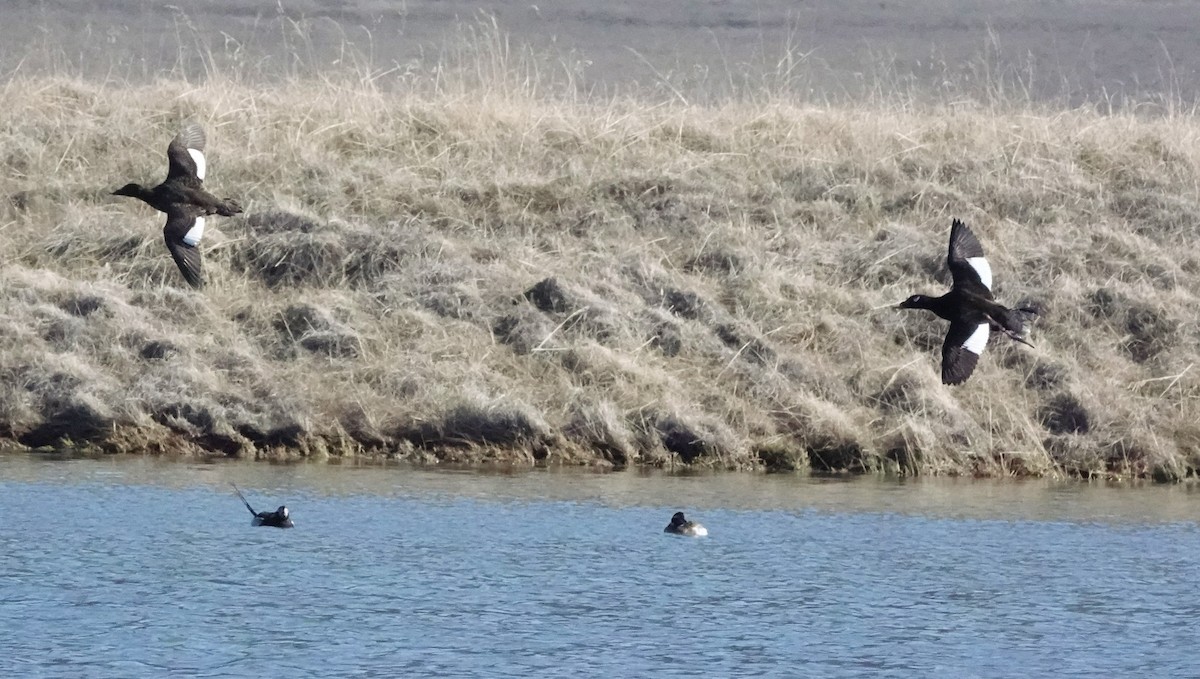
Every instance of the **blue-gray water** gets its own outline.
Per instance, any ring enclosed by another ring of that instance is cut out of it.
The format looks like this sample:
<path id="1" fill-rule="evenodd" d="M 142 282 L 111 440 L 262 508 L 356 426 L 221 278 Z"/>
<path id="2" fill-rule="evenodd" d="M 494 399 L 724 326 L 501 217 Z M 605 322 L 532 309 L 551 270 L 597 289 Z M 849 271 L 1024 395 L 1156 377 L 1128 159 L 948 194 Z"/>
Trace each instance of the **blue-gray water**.
<path id="1" fill-rule="evenodd" d="M 837 481 L 746 475 L 679 476 L 572 472 L 470 473 L 320 466 L 204 465 L 146 460 L 54 461 L 6 454 L 0 461 L 0 677 L 661 677 L 665 676 L 944 677 L 1183 677 L 1200 675 L 1196 655 L 1200 538 L 1194 518 L 1200 497 L 1186 487 L 1115 488 L 1075 483 Z M 228 482 L 237 481 L 257 510 L 287 502 L 298 526 L 290 531 L 253 527 Z M 676 508 L 707 525 L 710 537 L 687 540 L 661 531 Z"/>

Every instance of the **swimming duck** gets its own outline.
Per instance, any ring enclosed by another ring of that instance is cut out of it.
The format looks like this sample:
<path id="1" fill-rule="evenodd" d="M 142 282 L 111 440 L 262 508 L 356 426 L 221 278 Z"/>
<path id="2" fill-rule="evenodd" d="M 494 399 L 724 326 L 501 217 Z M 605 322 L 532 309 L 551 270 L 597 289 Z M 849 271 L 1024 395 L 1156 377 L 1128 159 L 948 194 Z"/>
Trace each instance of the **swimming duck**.
<path id="1" fill-rule="evenodd" d="M 290 517 L 287 507 L 282 505 L 273 512 L 256 512 L 247 501 L 235 484 L 231 484 L 235 491 L 253 516 L 252 523 L 253 526 L 265 526 L 281 528 L 290 528 L 295 526 Z"/>
<path id="2" fill-rule="evenodd" d="M 196 289 L 203 285 L 200 251 L 196 248 L 203 234 L 206 215 L 232 216 L 243 211 L 235 200 L 217 198 L 205 190 L 202 184 L 206 169 L 206 161 L 203 153 L 206 141 L 204 130 L 197 122 L 191 121 L 184 126 L 168 146 L 167 153 L 169 164 L 168 176 L 163 182 L 150 189 L 135 183 L 128 184 L 113 192 L 113 195 L 135 197 L 167 215 L 164 233 L 166 246 L 187 282 Z"/>
<path id="3" fill-rule="evenodd" d="M 942 348 L 942 382 L 949 385 L 962 384 L 972 373 L 993 329 L 1002 332 L 1013 340 L 1033 347 L 1024 337 L 1024 314 L 1037 315 L 1036 309 L 1025 307 L 1010 309 L 996 302 L 991 291 L 992 271 L 978 239 L 962 221 L 953 219 L 947 262 L 953 279 L 950 291 L 939 297 L 914 295 L 898 305 L 899 308 L 928 310 L 951 323 Z"/>
<path id="4" fill-rule="evenodd" d="M 708 532 L 706 528 L 697 522 L 686 520 L 683 512 L 677 512 L 672 516 L 670 524 L 664 530 L 664 532 L 679 535 L 693 537 L 698 537 L 707 536 Z"/>

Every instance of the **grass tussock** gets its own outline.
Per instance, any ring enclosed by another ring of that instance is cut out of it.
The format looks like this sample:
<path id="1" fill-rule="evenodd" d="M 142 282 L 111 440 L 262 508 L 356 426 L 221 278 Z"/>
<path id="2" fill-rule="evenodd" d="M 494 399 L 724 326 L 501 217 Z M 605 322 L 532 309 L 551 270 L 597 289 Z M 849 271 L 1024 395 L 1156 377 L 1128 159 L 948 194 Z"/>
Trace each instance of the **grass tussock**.
<path id="1" fill-rule="evenodd" d="M 350 456 L 424 461 L 684 465 L 793 471 L 1188 478 L 1200 469 L 1198 294 L 1200 290 L 1200 122 L 1192 113 L 1145 115 L 950 102 L 930 105 L 885 101 L 818 107 L 771 95 L 698 105 L 546 94 L 504 69 L 475 83 L 380 90 L 372 82 L 311 77 L 263 86 L 215 75 L 203 83 L 100 84 L 55 77 L 14 78 L 5 83 L 0 142 L 0 437 L 30 447 L 73 445 L 100 450 L 276 458 Z M 1003 301 L 1040 307 L 1030 348 L 995 340 L 965 387 L 944 387 L 937 377 L 944 323 L 888 308 L 915 291 L 938 291 L 948 279 L 943 259 L 951 216 L 967 220 L 986 244 Z M 180 120 L 200 119 L 209 131 L 210 187 L 247 205 L 244 217 L 211 219 L 203 248 L 209 286 L 201 293 L 186 289 L 161 243 L 162 216 L 108 193 L 126 181 L 153 181 L 165 172 L 163 151 Z"/>

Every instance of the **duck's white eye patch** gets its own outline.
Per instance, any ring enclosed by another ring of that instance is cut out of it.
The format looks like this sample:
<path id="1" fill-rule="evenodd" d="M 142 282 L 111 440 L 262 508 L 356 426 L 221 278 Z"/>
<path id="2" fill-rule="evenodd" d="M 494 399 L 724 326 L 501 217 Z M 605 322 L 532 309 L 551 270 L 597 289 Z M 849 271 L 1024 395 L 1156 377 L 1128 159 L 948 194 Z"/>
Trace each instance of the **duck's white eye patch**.
<path id="1" fill-rule="evenodd" d="M 205 217 L 197 217 L 193 225 L 183 237 L 183 242 L 190 246 L 195 247 L 200 241 L 203 235 L 205 224 Z"/>
<path id="2" fill-rule="evenodd" d="M 971 257 L 966 260 L 969 265 L 973 268 L 978 275 L 982 284 L 990 290 L 992 283 L 992 270 L 988 261 L 985 257 Z"/>
<path id="3" fill-rule="evenodd" d="M 984 323 L 979 325 L 969 338 L 964 342 L 963 347 L 967 350 L 977 355 L 981 355 L 988 341 L 989 337 L 990 327 L 988 323 Z"/>
<path id="4" fill-rule="evenodd" d="M 196 164 L 196 177 L 202 180 L 205 178 L 206 162 L 204 155 L 201 151 L 193 148 L 186 149 Z"/>

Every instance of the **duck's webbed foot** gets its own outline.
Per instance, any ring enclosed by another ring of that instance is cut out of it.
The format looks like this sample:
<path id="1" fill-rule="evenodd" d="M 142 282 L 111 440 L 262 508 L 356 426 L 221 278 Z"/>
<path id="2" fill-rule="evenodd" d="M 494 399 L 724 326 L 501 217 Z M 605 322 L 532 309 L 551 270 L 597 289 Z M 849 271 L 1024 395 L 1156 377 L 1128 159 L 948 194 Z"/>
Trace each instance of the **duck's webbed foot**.
<path id="1" fill-rule="evenodd" d="M 218 214 L 224 216 L 232 216 L 240 213 L 243 211 L 240 203 L 233 199 L 227 199 L 229 198 L 223 200 L 222 204 L 218 206 L 217 211 Z"/>
<path id="2" fill-rule="evenodd" d="M 1034 349 L 1034 346 L 1028 341 L 1019 333 L 1013 331 L 1007 328 L 1002 328 L 1003 332 L 1011 339 L 1018 342 L 1026 345 Z"/>

